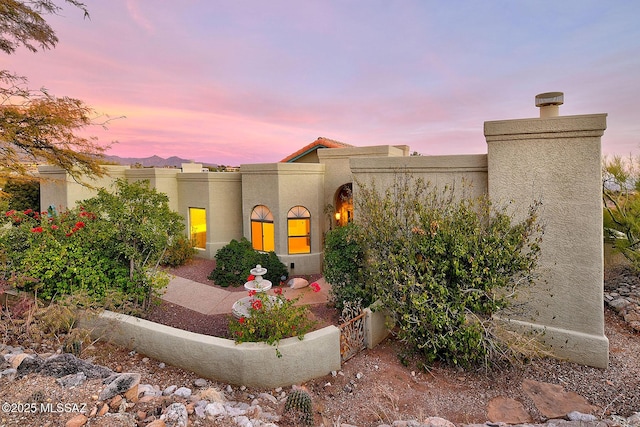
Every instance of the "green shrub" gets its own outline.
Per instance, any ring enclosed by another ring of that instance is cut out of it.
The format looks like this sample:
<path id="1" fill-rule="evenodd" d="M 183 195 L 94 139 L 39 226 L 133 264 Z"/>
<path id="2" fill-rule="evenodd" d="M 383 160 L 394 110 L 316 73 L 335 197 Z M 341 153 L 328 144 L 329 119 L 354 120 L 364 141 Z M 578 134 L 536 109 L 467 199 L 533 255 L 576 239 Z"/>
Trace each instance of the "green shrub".
<path id="1" fill-rule="evenodd" d="M 299 298 L 291 300 L 284 297 L 281 292 L 282 288 L 275 288 L 276 296 L 270 296 L 265 292 L 248 292 L 252 299 L 251 305 L 248 309 L 249 317 L 243 317 L 239 319 L 231 318 L 229 324 L 229 331 L 237 343 L 248 342 L 264 342 L 276 347 L 276 354 L 281 357 L 277 346 L 281 339 L 296 336 L 302 340 L 307 332 L 311 331 L 315 325 L 315 321 L 310 319 L 308 306 L 298 306 L 294 305 Z"/>
<path id="2" fill-rule="evenodd" d="M 361 238 L 358 226 L 353 223 L 331 230 L 327 233 L 325 239 L 323 276 L 332 286 L 332 297 L 334 305 L 339 309 L 343 308 L 345 302 L 351 302 L 360 301 L 363 307 L 368 307 L 373 301 L 372 288 L 366 284 L 364 276 L 364 251 L 360 244 Z"/>
<path id="3" fill-rule="evenodd" d="M 492 315 L 508 307 L 518 289 L 534 280 L 543 229 L 537 222 L 538 203 L 533 204 L 524 220 L 517 222 L 502 210 L 495 208 L 486 197 L 462 199 L 450 188 L 438 190 L 418 179 L 399 174 L 391 187 L 382 193 L 372 186 L 358 184 L 358 225 L 363 229 L 361 246 L 365 249 L 366 277 L 374 288 L 374 293 L 393 314 L 399 338 L 420 352 L 427 362 L 442 360 L 456 365 L 467 366 L 491 362 L 492 357 L 502 354 L 503 350 L 486 331 L 490 329 Z"/>
<path id="4" fill-rule="evenodd" d="M 181 217 L 169 209 L 167 196 L 149 188 L 149 183 L 145 181 L 132 183 L 118 180 L 113 195 L 102 188 L 96 197 L 83 201 L 83 205 L 60 213 L 53 210 L 41 212 L 31 210 L 6 212 L 2 219 L 12 226 L 0 228 L 0 253 L 8 271 L 25 290 L 33 291 L 40 297 L 50 300 L 55 297 L 84 291 L 98 302 L 115 299 L 147 309 L 151 301 L 158 291 L 168 283 L 168 278 L 155 268 L 172 238 L 183 233 L 184 227 Z"/>
<path id="5" fill-rule="evenodd" d="M 627 160 L 617 156 L 603 164 L 603 180 L 604 226 L 605 236 L 613 240 L 614 248 L 625 256 L 636 270 L 640 271 L 640 159 L 631 157 Z"/>
<path id="6" fill-rule="evenodd" d="M 172 241 L 172 242 L 167 248 L 163 256 L 161 263 L 162 265 L 174 267 L 182 265 L 193 258 L 197 251 L 194 247 L 194 242 L 183 235 L 180 235 Z"/>
<path id="7" fill-rule="evenodd" d="M 280 261 L 274 252 L 259 252 L 253 249 L 252 245 L 246 238 L 242 238 L 240 241 L 234 240 L 216 252 L 215 258 L 216 262 L 216 268 L 209 274 L 208 278 L 214 281 L 216 285 L 224 287 L 233 286 L 241 286 L 246 282 L 251 269 L 259 264 L 268 270 L 264 278 L 270 281 L 275 285 L 279 284 L 282 277 L 288 277 L 288 272 L 286 266 Z"/>

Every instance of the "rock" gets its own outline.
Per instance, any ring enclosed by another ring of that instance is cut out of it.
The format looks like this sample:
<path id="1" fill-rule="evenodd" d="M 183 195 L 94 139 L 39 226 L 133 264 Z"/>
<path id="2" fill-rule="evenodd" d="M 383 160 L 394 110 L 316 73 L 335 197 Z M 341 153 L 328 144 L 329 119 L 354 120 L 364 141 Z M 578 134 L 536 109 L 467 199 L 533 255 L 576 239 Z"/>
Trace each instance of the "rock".
<path id="1" fill-rule="evenodd" d="M 572 411 L 576 411 L 584 413 L 589 413 L 595 410 L 583 397 L 573 392 L 566 392 L 562 386 L 525 379 L 522 384 L 522 387 L 525 392 L 533 401 L 536 407 L 544 417 L 551 419 L 556 418 L 562 418 Z"/>
<path id="2" fill-rule="evenodd" d="M 268 393 L 262 393 L 258 394 L 258 397 L 264 400 L 266 400 L 270 402 L 275 405 L 278 403 L 277 398 Z"/>
<path id="3" fill-rule="evenodd" d="M 300 278 L 293 278 L 288 281 L 288 286 L 292 288 L 293 289 L 298 289 L 306 287 L 310 284 L 309 283 L 306 279 Z"/>
<path id="4" fill-rule="evenodd" d="M 164 421 L 159 419 L 157 420 L 155 420 L 150 423 L 145 426 L 147 427 L 165 427 L 166 425 Z"/>
<path id="5" fill-rule="evenodd" d="M 11 355 L 8 359 L 9 363 L 12 368 L 17 369 L 24 360 L 25 359 L 34 359 L 34 357 L 28 354 L 22 353 L 18 354 Z"/>
<path id="6" fill-rule="evenodd" d="M 429 417 L 423 421 L 423 424 L 427 426 L 436 427 L 457 427 L 453 423 L 443 418 L 437 417 Z"/>
<path id="7" fill-rule="evenodd" d="M 175 385 L 171 385 L 164 389 L 162 393 L 163 396 L 168 396 L 172 394 L 177 388 L 177 386 Z"/>
<path id="8" fill-rule="evenodd" d="M 83 371 L 78 373 L 69 375 L 56 379 L 56 382 L 63 387 L 67 388 L 76 387 L 84 383 L 87 378 Z"/>
<path id="9" fill-rule="evenodd" d="M 139 384 L 135 384 L 129 389 L 125 392 L 124 397 L 127 401 L 130 401 L 135 403 L 138 402 L 138 398 L 139 392 L 138 393 Z"/>
<path id="10" fill-rule="evenodd" d="M 167 427 L 187 427 L 188 423 L 188 415 L 187 410 L 185 405 L 181 403 L 174 403 L 167 407 L 165 413 L 160 417 L 165 423 Z"/>
<path id="11" fill-rule="evenodd" d="M 197 378 L 199 379 L 194 380 L 194 386 L 201 388 L 205 387 L 208 385 L 208 381 L 207 380 L 202 378 Z"/>
<path id="12" fill-rule="evenodd" d="M 100 417 L 103 416 L 108 413 L 109 409 L 109 405 L 105 403 L 106 404 L 103 404 L 99 411 L 97 415 Z"/>
<path id="13" fill-rule="evenodd" d="M 173 392 L 173 395 L 180 396 L 178 397 L 188 398 L 191 396 L 192 392 L 193 391 L 189 388 L 185 387 L 181 387 L 179 388 Z"/>
<path id="14" fill-rule="evenodd" d="M 17 375 L 17 369 L 11 368 L 7 369 L 6 369 L 0 372 L 0 378 L 5 377 L 10 379 L 11 380 L 15 379 L 15 378 Z"/>
<path id="15" fill-rule="evenodd" d="M 210 402 L 219 402 L 224 403 L 226 399 L 223 393 L 217 389 L 212 387 L 202 390 L 198 394 L 201 399 Z"/>
<path id="16" fill-rule="evenodd" d="M 24 359 L 18 368 L 18 376 L 22 377 L 28 374 L 34 373 L 59 378 L 72 374 L 83 372 L 87 378 L 104 378 L 114 373 L 110 369 L 84 361 L 69 353 L 63 353 L 61 354 L 56 354 L 44 360 L 38 357 L 28 358 Z"/>
<path id="17" fill-rule="evenodd" d="M 114 396 L 109 404 L 109 406 L 112 410 L 116 410 L 117 411 L 120 407 L 121 404 L 123 400 L 123 397 L 119 394 Z"/>
<path id="18" fill-rule="evenodd" d="M 65 427 L 79 427 L 83 426 L 87 423 L 88 419 L 85 415 L 81 414 L 79 414 L 73 417 L 65 423 Z"/>
<path id="19" fill-rule="evenodd" d="M 116 395 L 126 392 L 139 384 L 141 376 L 139 373 L 123 373 L 121 374 L 115 374 L 108 377 L 104 382 L 107 386 L 99 395 L 99 400 L 106 400 Z"/>
<path id="20" fill-rule="evenodd" d="M 522 403 L 514 399 L 499 396 L 489 401 L 487 409 L 487 417 L 490 421 L 495 423 L 499 422 L 509 424 L 520 424 L 531 423 L 533 420 L 529 413 L 527 412 Z"/>
<path id="21" fill-rule="evenodd" d="M 226 412 L 225 408 L 223 404 L 219 402 L 212 402 L 214 403 L 207 404 L 204 411 L 207 417 L 215 418 L 217 417 L 225 414 Z"/>
<path id="22" fill-rule="evenodd" d="M 626 298 L 620 297 L 618 297 L 608 302 L 609 306 L 613 308 L 617 311 L 619 311 L 627 307 L 627 306 L 631 304 Z"/>
<path id="23" fill-rule="evenodd" d="M 569 421 L 590 422 L 597 421 L 597 417 L 593 415 L 589 414 L 584 414 L 580 412 L 576 411 L 572 411 L 567 414 L 567 418 Z"/>

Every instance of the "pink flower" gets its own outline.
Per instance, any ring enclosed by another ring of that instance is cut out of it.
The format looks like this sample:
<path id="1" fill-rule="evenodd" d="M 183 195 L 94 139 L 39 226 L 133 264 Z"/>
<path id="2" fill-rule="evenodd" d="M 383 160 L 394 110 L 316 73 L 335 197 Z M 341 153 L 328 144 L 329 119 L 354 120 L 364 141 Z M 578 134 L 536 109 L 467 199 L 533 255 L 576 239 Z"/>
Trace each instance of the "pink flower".
<path id="1" fill-rule="evenodd" d="M 283 291 L 282 290 L 281 288 L 276 288 L 275 287 L 274 292 L 277 295 L 281 295 Z"/>
<path id="2" fill-rule="evenodd" d="M 321 289 L 320 285 L 317 282 L 313 282 L 310 286 L 313 291 L 317 293 L 317 291 L 318 293 Z"/>
<path id="3" fill-rule="evenodd" d="M 252 308 L 255 310 L 260 310 L 262 307 L 262 301 L 258 299 L 257 299 L 252 302 Z"/>
<path id="4" fill-rule="evenodd" d="M 248 293 L 249 296 L 252 297 L 256 295 L 257 291 L 255 290 L 250 290 Z"/>
<path id="5" fill-rule="evenodd" d="M 40 226 L 38 226 L 33 228 L 32 227 L 31 232 L 36 233 L 41 233 L 43 232 L 43 228 Z"/>

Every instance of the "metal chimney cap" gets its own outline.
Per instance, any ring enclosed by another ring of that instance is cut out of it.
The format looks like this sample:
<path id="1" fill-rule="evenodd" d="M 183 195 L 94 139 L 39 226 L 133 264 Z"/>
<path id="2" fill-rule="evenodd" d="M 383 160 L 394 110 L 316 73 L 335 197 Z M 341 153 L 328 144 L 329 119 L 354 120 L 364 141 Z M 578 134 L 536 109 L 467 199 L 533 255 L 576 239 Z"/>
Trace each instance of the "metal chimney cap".
<path id="1" fill-rule="evenodd" d="M 562 105 L 564 102 L 564 92 L 548 92 L 547 93 L 543 93 L 536 95 L 535 99 L 535 103 L 536 107 L 541 107 L 553 105 Z"/>

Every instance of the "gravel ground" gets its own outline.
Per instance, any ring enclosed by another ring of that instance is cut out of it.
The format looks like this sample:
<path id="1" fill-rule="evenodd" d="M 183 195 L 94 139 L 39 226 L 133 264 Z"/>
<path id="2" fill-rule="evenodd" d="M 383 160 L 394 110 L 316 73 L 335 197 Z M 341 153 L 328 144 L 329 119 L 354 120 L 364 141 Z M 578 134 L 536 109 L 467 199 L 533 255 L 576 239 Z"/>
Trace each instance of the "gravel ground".
<path id="1" fill-rule="evenodd" d="M 627 417 L 640 409 L 640 336 L 613 312 L 607 309 L 605 313 L 605 332 L 610 341 L 610 361 L 608 369 L 597 369 L 551 359 L 536 359 L 524 365 L 469 372 L 443 365 L 432 366 L 427 370 L 421 369 L 415 360 L 398 358 L 403 346 L 391 338 L 372 350 L 365 350 L 343 364 L 341 371 L 302 384 L 312 395 L 316 425 L 332 426 L 347 423 L 360 427 L 377 426 L 384 422 L 391 424 L 395 420 L 421 420 L 429 416 L 439 416 L 458 424 L 487 422 L 487 404 L 493 397 L 504 396 L 519 400 L 531 414 L 534 422 L 545 421 L 521 387 L 522 381 L 528 379 L 562 385 L 566 391 L 576 392 L 596 407 L 594 414 L 604 419 L 617 415 Z M 100 341 L 84 349 L 82 357 L 115 370 L 141 373 L 142 383 L 155 384 L 162 388 L 172 385 L 192 387 L 197 375 L 172 366 L 161 367 L 161 362 Z M 38 393 L 59 402 L 87 403 L 90 408 L 96 405 L 95 396 L 102 386 L 94 381 L 73 389 L 63 389 L 50 378 L 30 375 L 18 380 L 0 379 L 0 402 L 16 402 Z M 220 335 L 225 323 L 219 319 L 199 317 L 166 304 L 156 309 L 155 314 L 185 329 Z M 61 337 L 47 337 L 33 342 L 11 332 L 12 320 L 3 315 L 0 324 L 4 326 L 2 340 L 3 344 L 22 345 L 29 352 L 46 353 L 60 348 Z M 40 414 L 30 418 L 20 414 L 0 414 L 0 425 L 63 425 L 72 414 Z M 248 390 L 234 395 L 235 399 L 248 402 L 261 392 L 275 393 L 275 390 Z M 191 275 L 202 280 L 202 272 L 210 268 L 210 264 L 195 261 Z M 190 417 L 192 425 L 218 425 Z M 228 385 L 212 382 L 212 386 L 224 391 Z M 15 323 L 18 330 L 25 324 Z M 280 423 L 279 427 L 287 427 L 287 423 Z"/>

